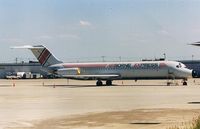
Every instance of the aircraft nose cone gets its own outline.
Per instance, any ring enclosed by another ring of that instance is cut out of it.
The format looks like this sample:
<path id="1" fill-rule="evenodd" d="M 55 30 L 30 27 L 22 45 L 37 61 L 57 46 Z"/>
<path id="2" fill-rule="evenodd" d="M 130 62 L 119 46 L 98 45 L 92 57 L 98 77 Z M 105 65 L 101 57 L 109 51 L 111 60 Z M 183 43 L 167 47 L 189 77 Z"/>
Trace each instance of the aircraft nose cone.
<path id="1" fill-rule="evenodd" d="M 188 70 L 187 75 L 187 77 L 193 77 L 193 70 Z"/>
<path id="2" fill-rule="evenodd" d="M 196 74 L 192 71 L 194 70 L 187 69 L 183 69 L 181 73 L 182 77 L 187 78 L 193 77 L 193 73 L 194 75 Z"/>

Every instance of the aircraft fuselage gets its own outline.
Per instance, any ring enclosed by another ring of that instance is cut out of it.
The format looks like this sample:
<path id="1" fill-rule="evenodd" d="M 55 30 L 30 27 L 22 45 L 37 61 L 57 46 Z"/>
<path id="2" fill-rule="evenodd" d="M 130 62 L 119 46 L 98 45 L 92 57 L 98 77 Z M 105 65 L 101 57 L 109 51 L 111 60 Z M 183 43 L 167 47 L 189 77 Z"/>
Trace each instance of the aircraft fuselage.
<path id="1" fill-rule="evenodd" d="M 56 65 L 51 66 L 52 69 L 59 69 L 56 73 L 64 77 L 72 78 L 76 79 L 95 80 L 99 80 L 97 79 L 106 80 L 111 79 L 115 80 L 122 79 L 170 79 L 184 79 L 188 78 L 188 76 L 192 75 L 192 70 L 187 69 L 184 64 L 178 62 L 172 61 L 151 61 L 147 62 L 145 61 L 143 62 L 113 62 L 93 63 L 64 63 Z M 91 78 L 90 75 L 95 75 Z M 105 75 L 110 75 L 110 77 L 109 77 Z"/>

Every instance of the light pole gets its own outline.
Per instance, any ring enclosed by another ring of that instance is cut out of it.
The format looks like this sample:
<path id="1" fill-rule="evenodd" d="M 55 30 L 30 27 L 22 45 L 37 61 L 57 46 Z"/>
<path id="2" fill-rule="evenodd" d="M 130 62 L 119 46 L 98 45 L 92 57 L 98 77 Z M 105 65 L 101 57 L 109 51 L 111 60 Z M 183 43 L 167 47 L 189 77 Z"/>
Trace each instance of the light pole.
<path id="1" fill-rule="evenodd" d="M 119 56 L 119 59 L 121 63 L 121 56 Z"/>
<path id="2" fill-rule="evenodd" d="M 162 54 L 164 55 L 164 60 L 166 60 L 166 53 Z"/>
<path id="3" fill-rule="evenodd" d="M 102 57 L 102 61 L 105 62 L 105 56 L 100 56 Z"/>

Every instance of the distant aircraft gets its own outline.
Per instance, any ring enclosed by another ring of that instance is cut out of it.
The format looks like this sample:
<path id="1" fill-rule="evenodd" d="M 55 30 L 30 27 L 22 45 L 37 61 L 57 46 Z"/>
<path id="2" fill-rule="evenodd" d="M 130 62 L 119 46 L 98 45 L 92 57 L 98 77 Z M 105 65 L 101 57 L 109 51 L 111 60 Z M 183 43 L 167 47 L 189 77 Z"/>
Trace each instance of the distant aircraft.
<path id="1" fill-rule="evenodd" d="M 189 69 L 187 69 L 185 65 L 179 62 L 173 61 L 152 61 L 130 62 L 106 62 L 84 63 L 64 63 L 51 54 L 49 50 L 45 47 L 43 45 L 31 46 L 25 45 L 27 46 L 13 47 L 11 48 L 23 48 L 30 49 L 34 55 L 36 57 L 43 67 L 46 67 L 50 73 L 56 74 L 57 76 L 71 79 L 84 80 L 97 80 L 96 85 L 98 86 L 102 86 L 103 82 L 101 81 L 106 81 L 106 85 L 112 85 L 112 81 L 115 80 L 128 80 L 132 79 L 138 81 L 136 80 L 145 79 L 183 79 L 183 85 L 187 85 L 187 78 L 191 77 L 193 72 Z"/>
<path id="2" fill-rule="evenodd" d="M 200 41 L 196 42 L 190 44 L 188 45 L 200 46 Z"/>

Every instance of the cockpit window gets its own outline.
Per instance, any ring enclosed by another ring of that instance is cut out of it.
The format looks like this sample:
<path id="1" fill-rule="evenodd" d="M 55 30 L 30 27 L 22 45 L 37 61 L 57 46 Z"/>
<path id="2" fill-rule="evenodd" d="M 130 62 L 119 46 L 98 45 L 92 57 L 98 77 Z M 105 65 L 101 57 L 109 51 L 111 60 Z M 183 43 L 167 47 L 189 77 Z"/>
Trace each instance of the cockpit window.
<path id="1" fill-rule="evenodd" d="M 184 68 L 187 68 L 186 65 L 182 64 L 183 69 Z"/>
<path id="2" fill-rule="evenodd" d="M 178 68 L 181 68 L 182 66 L 182 64 L 180 62 L 179 64 L 175 66 Z"/>

